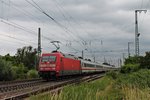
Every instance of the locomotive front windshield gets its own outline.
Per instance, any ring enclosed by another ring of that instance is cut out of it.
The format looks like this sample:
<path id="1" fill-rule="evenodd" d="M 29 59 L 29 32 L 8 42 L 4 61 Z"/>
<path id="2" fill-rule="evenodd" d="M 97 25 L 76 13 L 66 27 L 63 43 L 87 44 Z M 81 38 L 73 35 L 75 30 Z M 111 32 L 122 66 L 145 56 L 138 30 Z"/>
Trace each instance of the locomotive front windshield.
<path id="1" fill-rule="evenodd" d="M 41 61 L 44 62 L 55 62 L 56 60 L 56 56 L 43 56 Z"/>

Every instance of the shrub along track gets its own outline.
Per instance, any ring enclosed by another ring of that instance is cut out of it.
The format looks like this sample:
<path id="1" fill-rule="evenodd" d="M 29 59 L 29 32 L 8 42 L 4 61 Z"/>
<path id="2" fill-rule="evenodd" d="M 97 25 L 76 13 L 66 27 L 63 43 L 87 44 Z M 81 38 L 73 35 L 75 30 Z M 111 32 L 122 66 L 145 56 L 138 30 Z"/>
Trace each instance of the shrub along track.
<path id="1" fill-rule="evenodd" d="M 82 76 L 80 76 L 72 78 L 63 79 L 61 80 L 62 79 L 55 81 L 46 82 L 42 80 L 41 79 L 38 83 L 36 80 L 35 85 L 33 82 L 33 85 L 27 87 L 14 90 L 10 89 L 10 91 L 4 92 L 0 92 L 0 99 L 9 100 L 15 99 L 15 100 L 17 99 L 18 100 L 29 97 L 29 96 L 34 95 L 45 92 L 49 91 L 53 93 L 59 92 L 64 86 L 74 84 L 78 84 L 84 82 L 89 82 L 100 78 L 104 76 L 104 73 L 99 73 L 101 74 L 97 74 Z M 22 83 L 20 83 L 20 84 L 24 84 Z M 19 85 L 18 83 L 18 88 L 19 86 Z M 25 81 L 24 83 L 25 84 Z"/>

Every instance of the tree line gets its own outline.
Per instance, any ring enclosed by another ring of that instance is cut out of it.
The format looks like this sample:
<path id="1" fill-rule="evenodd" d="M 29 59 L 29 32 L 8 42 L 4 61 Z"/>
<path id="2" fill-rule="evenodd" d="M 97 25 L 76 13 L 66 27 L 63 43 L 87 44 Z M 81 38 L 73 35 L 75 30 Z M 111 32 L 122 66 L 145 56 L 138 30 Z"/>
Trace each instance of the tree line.
<path id="1" fill-rule="evenodd" d="M 39 77 L 38 76 L 38 71 L 37 73 L 36 69 L 38 65 L 38 61 L 37 50 L 31 46 L 25 46 L 25 47 L 17 49 L 17 51 L 15 55 L 14 56 L 10 56 L 10 54 L 8 54 L 4 56 L 0 56 L 0 81 L 4 81 L 20 79 L 33 78 Z M 138 56 L 140 57 L 135 56 L 127 58 L 125 60 L 124 64 L 121 68 L 121 73 L 128 73 L 137 71 L 141 69 L 150 69 L 150 52 L 146 52 L 145 55 L 146 56 Z"/>
<path id="2" fill-rule="evenodd" d="M 141 69 L 150 69 L 150 51 L 148 52 L 147 53 L 146 51 L 145 56 L 135 56 L 127 58 L 125 60 L 124 64 L 121 68 L 121 72 L 124 73 L 128 73 L 137 71 Z"/>
<path id="3" fill-rule="evenodd" d="M 36 68 L 38 64 L 37 58 L 38 60 L 37 51 L 37 50 L 31 46 L 25 46 L 25 47 L 17 49 L 17 51 L 15 55 L 14 56 L 10 56 L 10 54 L 8 54 L 4 56 L 0 56 L 0 81 L 4 81 L 20 79 L 33 78 L 39 77 L 38 76 L 38 71 L 37 73 Z"/>

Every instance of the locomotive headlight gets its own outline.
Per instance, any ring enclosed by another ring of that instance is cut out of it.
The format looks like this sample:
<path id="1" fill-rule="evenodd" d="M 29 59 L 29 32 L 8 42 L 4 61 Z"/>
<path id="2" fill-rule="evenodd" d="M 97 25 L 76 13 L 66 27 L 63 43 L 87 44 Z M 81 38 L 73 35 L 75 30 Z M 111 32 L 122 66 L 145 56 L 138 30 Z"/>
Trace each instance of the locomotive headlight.
<path id="1" fill-rule="evenodd" d="M 47 65 L 44 64 L 40 65 L 40 67 L 47 67 L 45 66 Z"/>

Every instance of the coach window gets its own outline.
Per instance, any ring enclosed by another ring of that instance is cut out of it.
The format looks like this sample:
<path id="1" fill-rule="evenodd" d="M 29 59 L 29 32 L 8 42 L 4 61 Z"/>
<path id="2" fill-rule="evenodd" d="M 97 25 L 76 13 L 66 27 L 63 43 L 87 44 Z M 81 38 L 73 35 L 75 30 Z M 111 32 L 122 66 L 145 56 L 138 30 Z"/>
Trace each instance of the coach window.
<path id="1" fill-rule="evenodd" d="M 84 63 L 84 67 L 87 67 L 87 65 L 88 64 Z"/>
<path id="2" fill-rule="evenodd" d="M 84 63 L 81 62 L 82 67 L 84 67 Z"/>
<path id="3" fill-rule="evenodd" d="M 92 64 L 89 65 L 92 67 L 94 67 L 94 65 Z"/>

